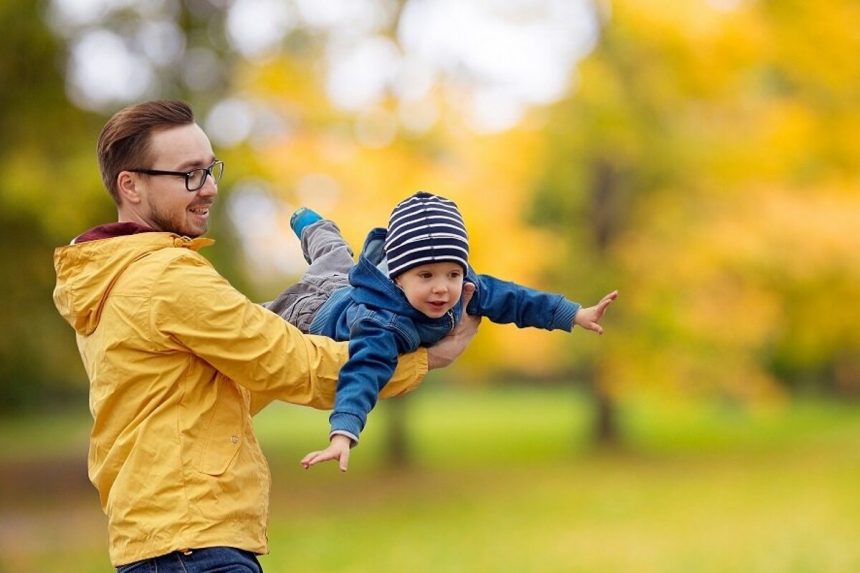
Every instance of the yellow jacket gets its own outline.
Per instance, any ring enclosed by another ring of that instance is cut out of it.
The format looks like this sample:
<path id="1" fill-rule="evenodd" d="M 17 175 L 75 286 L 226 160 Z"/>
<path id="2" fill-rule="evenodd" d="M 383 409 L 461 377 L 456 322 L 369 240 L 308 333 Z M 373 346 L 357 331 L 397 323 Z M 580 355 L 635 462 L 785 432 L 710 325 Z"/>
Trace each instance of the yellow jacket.
<path id="1" fill-rule="evenodd" d="M 90 382 L 90 407 L 93 418 L 87 469 L 108 518 L 111 562 L 120 565 L 186 548 L 231 546 L 257 553 L 268 552 L 266 534 L 270 480 L 269 468 L 254 435 L 251 416 L 275 399 L 324 409 L 332 407 L 339 368 L 348 358 L 347 344 L 303 334 L 273 313 L 252 302 L 236 290 L 196 250 L 213 242 L 209 239 L 190 239 L 163 232 L 146 232 L 58 247 L 54 255 L 57 283 L 53 298 L 60 313 L 75 328 L 78 347 Z M 417 387 L 427 370 L 426 350 L 403 356 L 395 376 L 384 388 L 383 398 L 401 394 Z"/>

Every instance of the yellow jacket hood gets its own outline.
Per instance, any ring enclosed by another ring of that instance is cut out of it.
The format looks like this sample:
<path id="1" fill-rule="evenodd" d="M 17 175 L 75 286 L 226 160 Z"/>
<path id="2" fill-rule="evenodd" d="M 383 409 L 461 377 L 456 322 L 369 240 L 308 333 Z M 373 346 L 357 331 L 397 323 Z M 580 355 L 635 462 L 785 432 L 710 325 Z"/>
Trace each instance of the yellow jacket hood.
<path id="1" fill-rule="evenodd" d="M 98 326 L 104 304 L 117 280 L 131 264 L 157 250 L 173 247 L 183 247 L 196 250 L 214 243 L 212 239 L 202 238 L 191 239 L 170 233 L 150 231 L 129 235 L 120 235 L 82 242 L 76 241 L 69 245 L 55 249 L 54 262 L 57 280 L 53 296 L 55 305 L 63 318 L 81 335 L 91 335 Z M 117 241 L 122 241 L 122 247 L 118 245 Z"/>

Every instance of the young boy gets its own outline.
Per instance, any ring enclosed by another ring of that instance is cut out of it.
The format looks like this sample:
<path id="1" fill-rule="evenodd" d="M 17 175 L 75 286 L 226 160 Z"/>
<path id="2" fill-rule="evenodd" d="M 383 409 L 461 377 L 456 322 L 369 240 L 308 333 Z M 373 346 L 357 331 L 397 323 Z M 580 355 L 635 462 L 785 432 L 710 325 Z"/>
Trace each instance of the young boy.
<path id="1" fill-rule="evenodd" d="M 595 306 L 584 308 L 558 294 L 546 293 L 489 276 L 476 274 L 468 263 L 468 234 L 455 202 L 426 192 L 418 192 L 399 203 L 391 214 L 387 230 L 379 227 L 370 231 L 357 264 L 337 225 L 306 208 L 295 211 L 290 224 L 299 238 L 310 267 L 301 281 L 267 306 L 305 332 L 349 341 L 349 359 L 339 373 L 334 410 L 330 417 L 330 445 L 324 450 L 309 453 L 301 462 L 306 469 L 321 461 L 338 460 L 341 471 L 347 471 L 350 447 L 355 445 L 381 390 L 395 370 L 398 354 L 434 344 L 451 331 L 465 312 L 486 317 L 497 323 L 513 323 L 520 327 L 570 330 L 576 325 L 603 334 L 599 322 L 609 304 L 617 298 L 617 290 L 607 295 Z M 461 298 L 465 284 L 474 284 L 474 295 L 465 310 Z"/>

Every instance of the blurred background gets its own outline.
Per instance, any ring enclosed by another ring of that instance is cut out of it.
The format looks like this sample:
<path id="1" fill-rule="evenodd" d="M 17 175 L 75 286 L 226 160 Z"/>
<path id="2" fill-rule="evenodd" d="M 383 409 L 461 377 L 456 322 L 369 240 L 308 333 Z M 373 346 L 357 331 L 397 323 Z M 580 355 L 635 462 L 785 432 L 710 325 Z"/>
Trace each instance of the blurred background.
<path id="1" fill-rule="evenodd" d="M 117 216 L 98 175 L 94 143 L 107 117 L 129 103 L 157 97 L 187 99 L 226 165 L 207 253 L 218 269 L 253 300 L 269 300 L 301 274 L 306 265 L 287 221 L 295 207 L 306 205 L 337 221 L 357 251 L 370 227 L 383 226 L 394 203 L 419 189 L 457 201 L 470 231 L 472 265 L 479 271 L 558 293 L 589 306 L 614 288 L 621 294 L 605 319 L 606 334 L 543 332 L 489 324 L 454 367 L 430 375 L 418 393 L 379 405 L 345 476 L 330 466 L 301 471 L 298 459 L 325 440 L 327 413 L 276 404 L 256 421 L 274 476 L 268 571 L 433 571 L 860 572 L 860 232 L 860 145 L 860 4 L 852 0 L 613 0 L 4 0 L 0 5 L 0 300 L 0 572 L 109 571 L 105 521 L 85 470 L 89 418 L 86 380 L 71 330 L 52 307 L 52 251 L 90 227 Z"/>

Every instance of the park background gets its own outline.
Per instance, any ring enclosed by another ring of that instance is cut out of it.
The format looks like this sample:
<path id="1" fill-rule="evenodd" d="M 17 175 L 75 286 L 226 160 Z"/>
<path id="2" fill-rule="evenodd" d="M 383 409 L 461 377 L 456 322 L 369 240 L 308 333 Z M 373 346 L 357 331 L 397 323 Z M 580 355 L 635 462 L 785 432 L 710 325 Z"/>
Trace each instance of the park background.
<path id="1" fill-rule="evenodd" d="M 90 226 L 113 220 L 116 214 L 96 172 L 95 139 L 108 116 L 127 103 L 160 96 L 189 100 L 226 166 L 210 234 L 218 243 L 207 251 L 218 269 L 253 300 L 267 300 L 302 272 L 305 264 L 287 222 L 292 209 L 306 204 L 337 221 L 357 249 L 369 227 L 384 226 L 393 203 L 421 188 L 456 200 L 470 229 L 472 263 L 480 271 L 560 293 L 590 305 L 611 289 L 621 291 L 605 320 L 606 334 L 541 332 L 488 324 L 456 366 L 431 374 L 417 393 L 379 405 L 345 476 L 327 465 L 303 472 L 297 461 L 325 438 L 326 413 L 278 404 L 258 417 L 257 426 L 274 478 L 267 571 L 849 572 L 860 571 L 860 232 L 860 144 L 860 4 L 853 1 L 747 0 L 150 0 L 5 0 L 0 6 L 0 300 L 0 572 L 109 571 L 105 522 L 85 469 L 89 417 L 85 377 L 70 329 L 52 307 L 52 251 Z"/>

